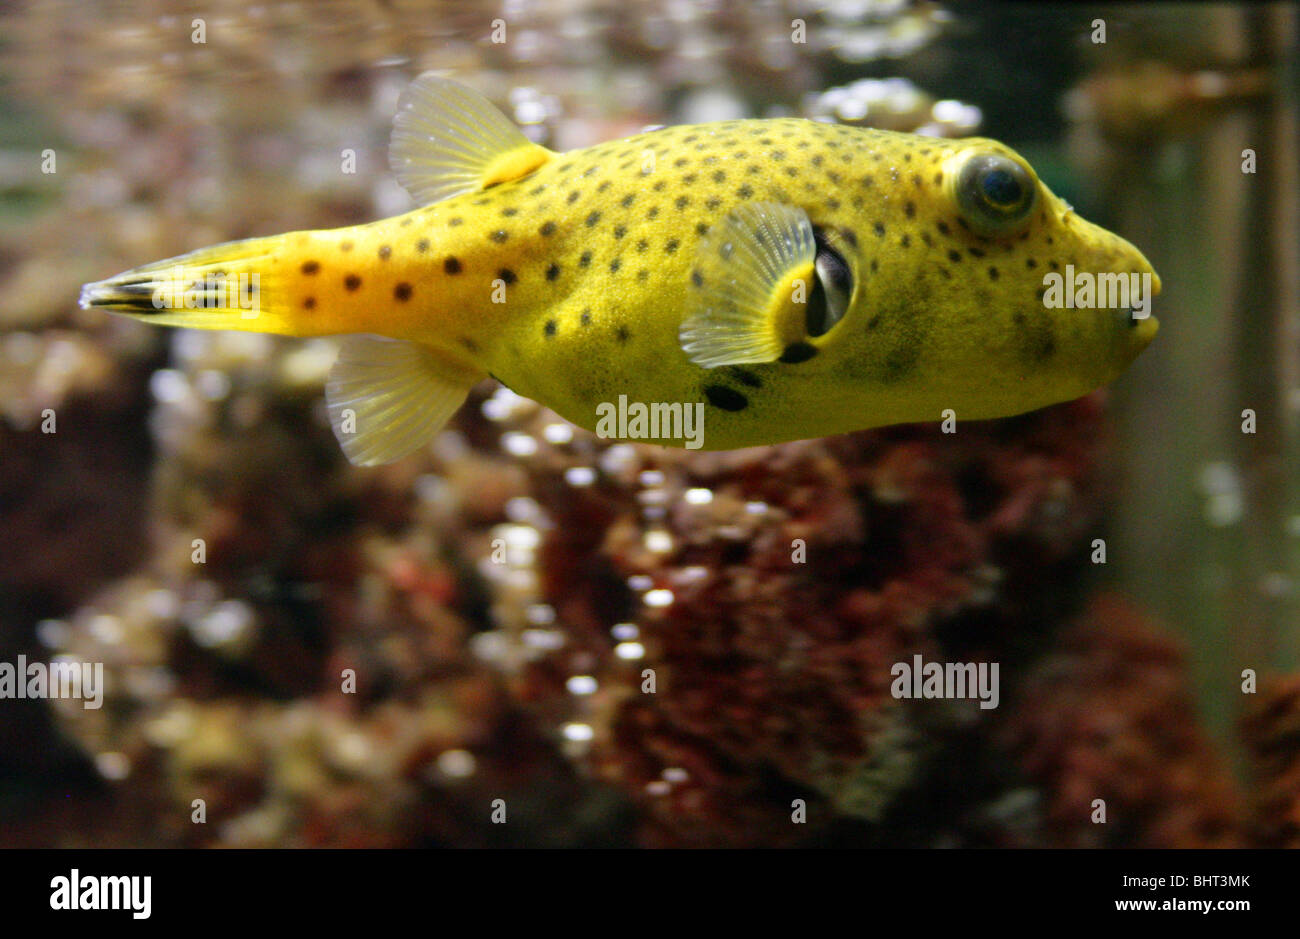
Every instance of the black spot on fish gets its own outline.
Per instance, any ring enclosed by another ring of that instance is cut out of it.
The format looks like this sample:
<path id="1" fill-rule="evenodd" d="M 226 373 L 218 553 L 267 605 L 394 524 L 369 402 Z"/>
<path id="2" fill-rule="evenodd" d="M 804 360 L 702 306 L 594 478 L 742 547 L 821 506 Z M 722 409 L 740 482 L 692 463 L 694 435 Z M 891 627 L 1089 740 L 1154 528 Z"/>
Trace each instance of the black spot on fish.
<path id="1" fill-rule="evenodd" d="M 940 233 L 945 236 L 949 236 L 951 231 L 946 222 L 940 220 L 937 224 L 937 228 Z"/>
<path id="2" fill-rule="evenodd" d="M 449 255 L 444 261 L 444 270 L 447 274 L 452 275 L 459 274 L 463 268 L 458 258 Z"/>
<path id="3" fill-rule="evenodd" d="M 698 269 L 693 269 L 690 276 L 692 282 L 697 288 L 703 286 L 704 282 L 702 274 Z"/>
<path id="4" fill-rule="evenodd" d="M 348 274 L 344 280 L 344 286 L 349 291 L 355 291 L 361 286 L 361 278 L 354 274 Z"/>
<path id="5" fill-rule="evenodd" d="M 885 226 L 882 221 L 876 221 L 873 225 L 873 232 L 879 237 L 883 237 L 886 231 Z"/>
<path id="6" fill-rule="evenodd" d="M 733 412 L 742 410 L 749 405 L 748 398 L 740 392 L 727 386 L 714 384 L 705 386 L 704 393 L 710 404 L 720 409 Z"/>
<path id="7" fill-rule="evenodd" d="M 704 202 L 707 210 L 714 211 L 721 205 L 721 200 L 715 197 L 711 197 Z"/>
<path id="8" fill-rule="evenodd" d="M 901 247 L 906 248 L 910 247 L 911 240 L 910 239 L 910 235 L 905 233 L 902 236 L 899 243 Z"/>
<path id="9" fill-rule="evenodd" d="M 504 217 L 513 217 L 518 213 L 518 209 L 513 207 L 506 207 L 501 210 L 501 215 Z"/>
<path id="10" fill-rule="evenodd" d="M 598 211 L 592 211 L 584 220 L 587 227 L 592 227 L 597 224 L 601 217 L 601 213 Z"/>
<path id="11" fill-rule="evenodd" d="M 313 297 L 306 297 L 303 302 L 303 308 L 310 310 L 314 308 L 316 304 L 316 299 Z"/>
<path id="12" fill-rule="evenodd" d="M 380 260 L 386 260 L 390 258 L 392 252 L 391 250 L 391 246 L 387 245 L 382 245 L 378 250 L 378 256 Z"/>
<path id="13" fill-rule="evenodd" d="M 743 384 L 753 388 L 762 388 L 762 382 L 760 378 L 752 372 L 737 366 L 732 366 L 728 368 L 729 374 Z"/>
<path id="14" fill-rule="evenodd" d="M 559 276 L 560 268 L 558 264 L 553 263 L 548 266 L 545 274 L 547 281 L 554 281 Z"/>
<path id="15" fill-rule="evenodd" d="M 339 247 L 342 252 L 350 252 L 353 248 L 353 242 L 349 240 L 345 240 L 340 243 Z"/>
<path id="16" fill-rule="evenodd" d="M 635 199 L 635 194 L 629 193 L 620 200 L 620 204 L 623 208 L 627 208 L 631 206 Z"/>
<path id="17" fill-rule="evenodd" d="M 394 296 L 397 301 L 405 301 L 409 300 L 412 294 L 412 288 L 410 284 L 405 282 L 399 282 L 394 289 Z"/>
<path id="18" fill-rule="evenodd" d="M 597 186 L 597 192 L 605 192 L 611 187 L 612 183 L 610 180 L 606 180 Z"/>
<path id="19" fill-rule="evenodd" d="M 816 356 L 819 350 L 808 342 L 796 342 L 787 346 L 780 357 L 779 361 L 788 364 L 796 364 L 804 362 Z"/>
<path id="20" fill-rule="evenodd" d="M 840 235 L 847 244 L 852 247 L 857 247 L 858 241 L 856 234 L 852 229 L 846 228 L 840 228 Z"/>
<path id="21" fill-rule="evenodd" d="M 700 222 L 696 224 L 695 230 L 697 234 L 701 236 L 706 235 L 710 227 L 708 223 Z"/>
<path id="22" fill-rule="evenodd" d="M 548 319 L 544 325 L 544 335 L 547 337 L 552 337 L 556 334 L 557 328 L 557 323 L 555 319 Z"/>
<path id="23" fill-rule="evenodd" d="M 683 195 L 676 198 L 674 203 L 675 207 L 679 210 L 683 209 L 689 205 L 690 201 L 689 197 Z"/>
<path id="24" fill-rule="evenodd" d="M 748 199 L 752 197 L 753 191 L 751 187 L 747 184 L 737 188 L 737 195 L 743 199 Z"/>
<path id="25" fill-rule="evenodd" d="M 460 217 L 453 217 L 448 220 L 448 227 L 455 227 L 459 226 L 463 224 L 463 219 Z"/>
<path id="26" fill-rule="evenodd" d="M 304 262 L 301 267 L 301 272 L 305 275 L 315 275 L 319 270 L 319 263 L 315 260 Z"/>
<path id="27" fill-rule="evenodd" d="M 636 250 L 640 253 L 645 252 L 649 246 L 648 240 L 644 239 L 639 239 L 636 244 Z"/>
<path id="28" fill-rule="evenodd" d="M 616 338 L 621 343 L 625 343 L 630 339 L 630 334 L 626 326 L 621 325 L 616 328 Z"/>
<path id="29" fill-rule="evenodd" d="M 421 238 L 416 243 L 416 250 L 420 253 L 426 253 L 431 244 L 427 238 Z"/>
<path id="30" fill-rule="evenodd" d="M 999 272 L 997 268 L 991 265 L 988 269 L 988 275 L 991 280 L 997 280 L 999 276 Z"/>
<path id="31" fill-rule="evenodd" d="M 905 214 L 908 219 L 914 218 L 916 209 L 914 202 L 910 201 L 905 203 Z"/>
<path id="32" fill-rule="evenodd" d="M 621 266 L 621 258 L 616 258 L 611 261 L 609 269 L 611 273 L 617 273 Z"/>
<path id="33" fill-rule="evenodd" d="M 590 325 L 591 319 L 590 309 L 584 309 L 580 315 L 580 324 L 585 327 Z"/>
<path id="34" fill-rule="evenodd" d="M 496 230 L 489 235 L 490 239 L 496 243 L 503 243 L 509 238 L 508 233 L 504 230 Z"/>
<path id="35" fill-rule="evenodd" d="M 592 259 L 592 252 L 588 250 L 582 253 L 579 258 L 579 267 L 585 268 L 589 266 Z"/>
<path id="36" fill-rule="evenodd" d="M 507 268 L 503 268 L 498 271 L 498 278 L 508 285 L 515 283 L 517 279 L 515 272 Z"/>
<path id="37" fill-rule="evenodd" d="M 627 231 L 626 226 L 618 225 L 613 230 L 613 237 L 616 239 L 620 239 L 624 237 Z"/>
<path id="38" fill-rule="evenodd" d="M 580 191 L 575 190 L 570 192 L 565 201 L 569 204 L 571 204 L 577 200 L 580 196 Z"/>
<path id="39" fill-rule="evenodd" d="M 679 240 L 675 238 L 671 238 L 665 244 L 665 253 L 672 254 L 677 250 L 680 244 Z"/>
<path id="40" fill-rule="evenodd" d="M 465 349 L 471 352 L 478 352 L 478 344 L 471 339 L 472 338 L 461 336 L 458 341 Z"/>
<path id="41" fill-rule="evenodd" d="M 712 178 L 715 183 L 723 183 L 726 179 L 726 173 L 721 170 L 717 170 L 712 174 Z"/>
<path id="42" fill-rule="evenodd" d="M 1026 260 L 1026 266 L 1031 269 L 1036 267 L 1037 263 L 1036 259 L 1032 257 L 1028 257 Z"/>
<path id="43" fill-rule="evenodd" d="M 962 261 L 962 255 L 956 249 L 948 249 L 947 255 L 950 261 L 954 263 L 958 263 Z"/>

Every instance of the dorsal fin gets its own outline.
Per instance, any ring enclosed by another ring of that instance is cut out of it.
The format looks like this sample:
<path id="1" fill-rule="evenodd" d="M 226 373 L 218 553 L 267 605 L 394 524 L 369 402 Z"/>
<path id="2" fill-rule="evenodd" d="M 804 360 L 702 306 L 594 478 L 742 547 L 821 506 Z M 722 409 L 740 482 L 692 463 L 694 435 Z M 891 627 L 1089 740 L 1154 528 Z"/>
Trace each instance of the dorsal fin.
<path id="1" fill-rule="evenodd" d="M 389 151 L 390 165 L 402 184 L 421 206 L 525 176 L 556 155 L 552 151 L 528 140 L 506 116 L 477 92 L 430 72 L 418 76 L 400 96 Z"/>

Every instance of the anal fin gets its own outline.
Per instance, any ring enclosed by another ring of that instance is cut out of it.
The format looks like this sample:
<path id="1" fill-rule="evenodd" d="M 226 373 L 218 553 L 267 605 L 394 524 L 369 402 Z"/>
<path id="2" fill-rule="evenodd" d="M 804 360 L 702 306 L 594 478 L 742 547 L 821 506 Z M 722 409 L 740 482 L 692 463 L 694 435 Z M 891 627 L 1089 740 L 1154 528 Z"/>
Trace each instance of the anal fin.
<path id="1" fill-rule="evenodd" d="M 426 445 L 460 407 L 473 384 L 483 377 L 445 362 L 433 350 L 416 343 L 366 335 L 351 335 L 344 337 L 326 386 L 326 397 L 331 426 L 350 462 L 367 466 L 392 462 Z"/>

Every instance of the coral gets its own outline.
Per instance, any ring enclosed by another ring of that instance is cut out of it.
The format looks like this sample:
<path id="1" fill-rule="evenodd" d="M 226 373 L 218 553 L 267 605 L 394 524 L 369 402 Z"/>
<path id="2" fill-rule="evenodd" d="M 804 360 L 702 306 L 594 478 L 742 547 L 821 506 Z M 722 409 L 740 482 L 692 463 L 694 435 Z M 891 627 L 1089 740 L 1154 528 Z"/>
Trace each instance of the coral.
<path id="1" fill-rule="evenodd" d="M 1129 604 L 1111 595 L 1099 596 L 1034 668 L 1019 693 L 998 736 L 1041 792 L 1042 829 L 1032 841 L 1055 846 L 1094 847 L 1233 847 L 1244 843 L 1240 797 L 1197 720 L 1187 684 L 1183 654 L 1176 643 Z M 1105 800 L 1105 824 L 1091 821 L 1095 799 Z"/>
<path id="2" fill-rule="evenodd" d="M 1256 843 L 1269 847 L 1300 847 L 1300 675 L 1292 674 L 1275 678 L 1261 687 L 1258 702 L 1242 721 L 1242 733 L 1252 761 L 1254 774 L 1254 809 L 1253 818 Z"/>

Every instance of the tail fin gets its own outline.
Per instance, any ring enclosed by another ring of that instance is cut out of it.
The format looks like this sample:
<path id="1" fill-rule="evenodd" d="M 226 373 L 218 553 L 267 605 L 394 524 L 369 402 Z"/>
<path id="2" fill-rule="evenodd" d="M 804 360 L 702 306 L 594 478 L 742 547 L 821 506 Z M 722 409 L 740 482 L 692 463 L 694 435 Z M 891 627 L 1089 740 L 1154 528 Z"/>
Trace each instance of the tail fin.
<path id="1" fill-rule="evenodd" d="M 85 285 L 80 296 L 80 307 L 108 310 L 155 324 L 206 329 L 220 329 L 293 334 L 280 272 L 285 267 L 273 260 L 282 247 L 283 235 L 224 243 L 139 267 L 102 281 Z"/>

